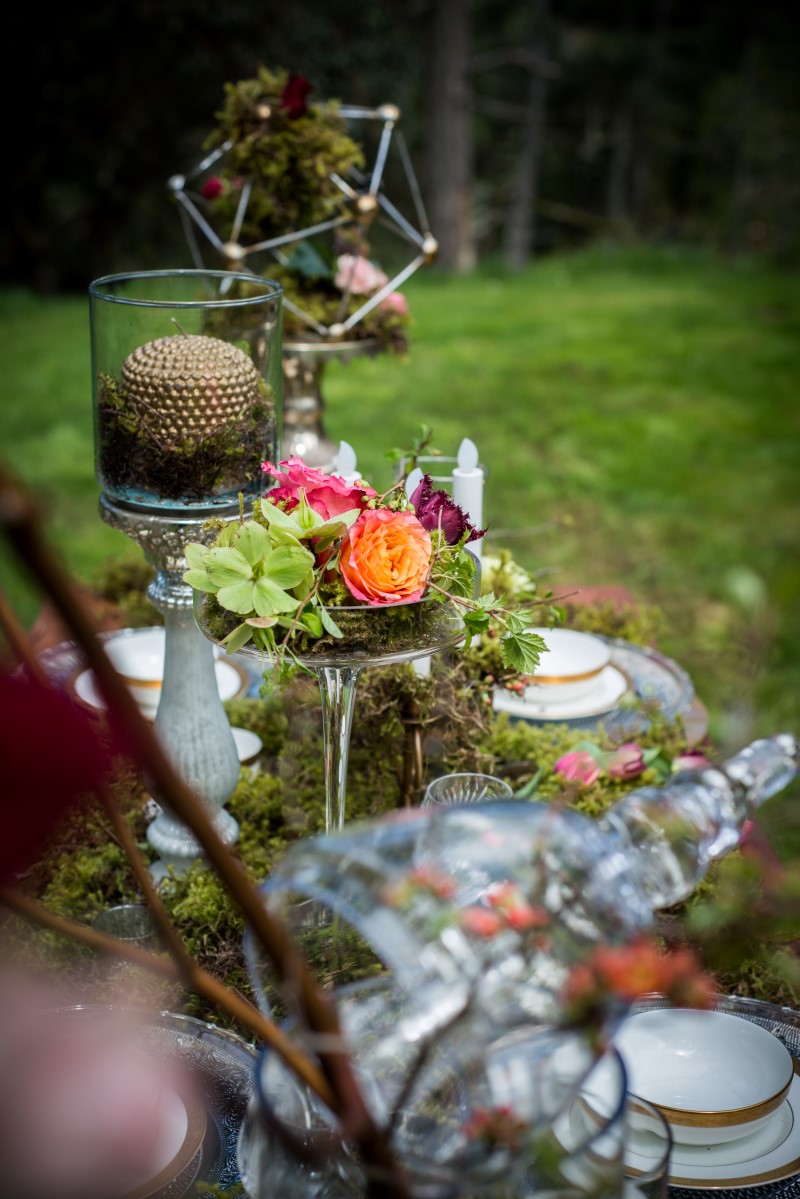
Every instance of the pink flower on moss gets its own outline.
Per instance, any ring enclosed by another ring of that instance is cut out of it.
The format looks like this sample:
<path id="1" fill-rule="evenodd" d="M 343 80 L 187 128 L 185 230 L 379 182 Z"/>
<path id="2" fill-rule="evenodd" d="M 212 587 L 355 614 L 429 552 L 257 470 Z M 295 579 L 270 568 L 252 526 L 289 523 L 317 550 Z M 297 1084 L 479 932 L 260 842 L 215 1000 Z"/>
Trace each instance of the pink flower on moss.
<path id="1" fill-rule="evenodd" d="M 375 293 L 388 283 L 388 276 L 365 257 L 361 255 L 343 254 L 337 258 L 337 272 L 334 278 L 334 285 L 341 291 L 345 291 L 349 287 L 351 295 L 367 295 Z"/>
<path id="2" fill-rule="evenodd" d="M 598 780 L 601 774 L 600 767 L 590 753 L 586 751 L 574 751 L 564 755 L 556 761 L 553 772 L 565 780 L 577 782 L 582 786 L 591 786 Z"/>
<path id="3" fill-rule="evenodd" d="M 635 778 L 645 770 L 645 763 L 642 748 L 636 743 L 626 743 L 619 746 L 609 758 L 606 763 L 606 772 L 611 779 L 624 780 Z"/>
<path id="4" fill-rule="evenodd" d="M 326 520 L 355 509 L 363 511 L 369 499 L 378 495 L 372 487 L 349 484 L 339 476 L 326 474 L 319 470 L 309 467 L 299 458 L 292 457 L 275 465 L 269 462 L 262 463 L 262 470 L 271 475 L 278 481 L 279 485 L 267 494 L 267 500 L 274 504 L 280 504 L 287 511 L 291 511 L 299 503 L 299 493 L 302 489 L 311 508 Z"/>
<path id="5" fill-rule="evenodd" d="M 218 197 L 223 192 L 223 184 L 221 179 L 216 176 L 210 176 L 203 184 L 200 190 L 200 194 L 207 200 L 212 201 Z"/>
<path id="6" fill-rule="evenodd" d="M 378 306 L 379 310 L 394 312 L 402 317 L 408 315 L 409 309 L 408 301 L 405 295 L 398 291 L 394 291 L 385 297 Z"/>
<path id="7" fill-rule="evenodd" d="M 672 767 L 672 772 L 699 770 L 708 768 L 713 765 L 706 756 L 698 751 L 687 751 L 673 758 Z"/>

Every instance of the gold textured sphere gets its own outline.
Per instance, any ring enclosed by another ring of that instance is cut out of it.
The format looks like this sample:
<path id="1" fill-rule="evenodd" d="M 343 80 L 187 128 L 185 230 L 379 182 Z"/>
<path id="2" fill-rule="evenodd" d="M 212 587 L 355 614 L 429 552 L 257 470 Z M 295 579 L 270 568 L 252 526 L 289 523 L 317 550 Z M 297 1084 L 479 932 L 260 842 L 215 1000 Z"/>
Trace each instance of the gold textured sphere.
<path id="1" fill-rule="evenodd" d="M 177 334 L 152 341 L 140 346 L 127 357 L 122 368 L 122 381 L 132 411 L 136 413 L 142 425 L 157 439 L 168 446 L 195 445 L 232 422 L 243 419 L 262 398 L 261 380 L 258 371 L 246 353 L 224 340 L 203 335 Z"/>

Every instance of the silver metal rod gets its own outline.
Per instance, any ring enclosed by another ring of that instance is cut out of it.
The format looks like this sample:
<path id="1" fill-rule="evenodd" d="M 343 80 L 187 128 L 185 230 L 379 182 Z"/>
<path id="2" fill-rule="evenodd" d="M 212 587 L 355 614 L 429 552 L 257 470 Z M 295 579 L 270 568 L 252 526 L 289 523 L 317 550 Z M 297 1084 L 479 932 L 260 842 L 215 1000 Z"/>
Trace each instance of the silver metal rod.
<path id="1" fill-rule="evenodd" d="M 270 249 L 302 239 L 337 227 L 353 220 L 349 214 L 294 232 L 264 241 L 244 248 L 247 254 Z"/>
<path id="2" fill-rule="evenodd" d="M 355 106 L 349 106 L 343 105 L 338 110 L 340 115 L 348 119 L 362 118 L 369 119 L 380 119 L 380 115 L 377 109 Z"/>
<path id="3" fill-rule="evenodd" d="M 337 312 L 336 323 L 341 322 L 344 318 L 351 294 L 352 283 L 357 269 L 359 257 L 361 256 L 364 235 L 363 228 L 359 225 L 358 232 L 358 239 L 356 247 L 356 251 L 353 255 L 353 261 Z"/>
<path id="4" fill-rule="evenodd" d="M 369 193 L 375 196 L 380 186 L 391 140 L 394 125 L 394 121 L 386 121 L 382 131 L 369 188 Z"/>
<path id="5" fill-rule="evenodd" d="M 185 177 L 191 179 L 195 178 L 211 166 L 230 150 L 234 144 L 232 139 L 228 139 L 223 144 L 208 155 Z"/>
<path id="6" fill-rule="evenodd" d="M 388 198 L 382 194 L 377 195 L 378 204 L 397 224 L 405 233 L 408 238 L 416 244 L 421 246 L 424 241 L 424 236 L 421 232 L 417 231 Z"/>
<path id="7" fill-rule="evenodd" d="M 429 230 L 430 226 L 427 214 L 411 159 L 408 150 L 406 141 L 402 131 L 397 131 L 396 138 L 397 147 L 411 192 L 420 226 L 424 230 Z"/>
<path id="8" fill-rule="evenodd" d="M 308 314 L 304 312 L 283 294 L 283 308 L 290 312 L 305 324 L 312 328 L 322 336 L 326 336 L 328 332 L 327 328 L 318 322 Z"/>
<path id="9" fill-rule="evenodd" d="M 330 177 L 331 181 L 335 183 L 340 189 L 349 199 L 353 200 L 357 199 L 358 193 L 343 179 L 336 173 L 332 173 Z"/>
<path id="10" fill-rule="evenodd" d="M 197 226 L 201 229 L 213 246 L 221 252 L 223 249 L 223 244 L 218 236 L 202 215 L 195 205 L 188 196 L 184 190 L 176 193 L 176 198 L 185 208 Z"/>
<path id="11" fill-rule="evenodd" d="M 194 224 L 183 206 L 178 208 L 178 213 L 194 264 L 197 269 L 205 269 L 205 264 L 195 235 Z"/>
<path id="12" fill-rule="evenodd" d="M 343 330 L 350 330 L 365 315 L 373 309 L 384 299 L 414 273 L 425 261 L 425 255 L 419 255 L 372 297 L 343 324 Z"/>
<path id="13" fill-rule="evenodd" d="M 399 238 L 406 245 L 410 244 L 418 248 L 422 244 L 422 240 L 416 233 L 413 238 L 408 236 L 404 230 L 400 229 L 395 221 L 382 214 L 376 218 L 376 223 Z"/>
<path id="14" fill-rule="evenodd" d="M 244 219 L 245 214 L 252 190 L 252 181 L 249 177 L 244 182 L 233 225 L 231 230 L 230 241 L 234 243 L 238 241 Z"/>

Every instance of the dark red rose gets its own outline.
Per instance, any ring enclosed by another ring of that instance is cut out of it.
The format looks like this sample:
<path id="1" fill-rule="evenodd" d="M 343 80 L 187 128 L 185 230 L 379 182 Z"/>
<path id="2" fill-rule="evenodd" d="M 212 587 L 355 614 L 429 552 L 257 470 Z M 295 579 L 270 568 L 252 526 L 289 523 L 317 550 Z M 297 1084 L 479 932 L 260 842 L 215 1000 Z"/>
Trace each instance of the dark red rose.
<path id="1" fill-rule="evenodd" d="M 465 513 L 444 490 L 433 491 L 431 477 L 426 474 L 409 499 L 418 519 L 425 529 L 432 531 L 440 527 L 448 544 L 454 545 L 469 531 L 467 542 L 477 540 L 484 536 L 486 530 L 476 529 Z"/>
<path id="2" fill-rule="evenodd" d="M 314 91 L 314 87 L 302 75 L 290 75 L 288 81 L 280 95 L 281 106 L 288 114 L 291 119 L 295 119 L 306 114 L 308 108 L 307 101 L 308 96 Z"/>
<path id="3" fill-rule="evenodd" d="M 212 201 L 220 195 L 223 189 L 223 185 L 221 179 L 216 176 L 211 176 L 205 181 L 200 190 L 200 194 L 207 200 Z"/>

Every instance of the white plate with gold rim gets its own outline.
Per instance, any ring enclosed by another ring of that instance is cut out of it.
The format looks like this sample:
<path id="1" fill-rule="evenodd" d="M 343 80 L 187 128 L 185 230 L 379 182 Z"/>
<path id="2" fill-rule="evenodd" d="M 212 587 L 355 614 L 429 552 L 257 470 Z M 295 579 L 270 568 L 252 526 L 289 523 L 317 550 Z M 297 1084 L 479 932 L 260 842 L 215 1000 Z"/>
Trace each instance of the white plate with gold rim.
<path id="1" fill-rule="evenodd" d="M 250 677 L 240 664 L 221 657 L 214 663 L 220 697 L 224 701 L 245 696 L 250 686 Z M 78 700 L 85 706 L 97 711 L 105 711 L 105 704 L 98 692 L 93 672 L 89 669 L 82 669 L 69 680 L 68 686 Z M 155 717 L 157 706 L 157 702 L 151 707 L 140 706 L 144 715 L 151 719 Z M 160 698 L 160 687 L 156 694 Z"/>
<path id="2" fill-rule="evenodd" d="M 545 721 L 561 721 L 603 715 L 616 708 L 623 697 L 632 687 L 631 681 L 623 671 L 614 665 L 609 665 L 602 670 L 592 691 L 580 699 L 572 702 L 546 703 L 499 688 L 494 691 L 493 707 L 496 712 L 505 712 L 515 717 Z"/>
<path id="3" fill-rule="evenodd" d="M 767 1123 L 751 1134 L 734 1141 L 704 1145 L 675 1144 L 673 1149 L 669 1179 L 671 1185 L 710 1190 L 725 1190 L 749 1187 L 790 1178 L 800 1171 L 800 1079 L 795 1075 L 786 1100 L 772 1115 Z M 664 1150 L 653 1133 L 631 1132 L 627 1138 L 625 1149 L 625 1171 L 632 1174 L 650 1172 L 653 1160 Z"/>

